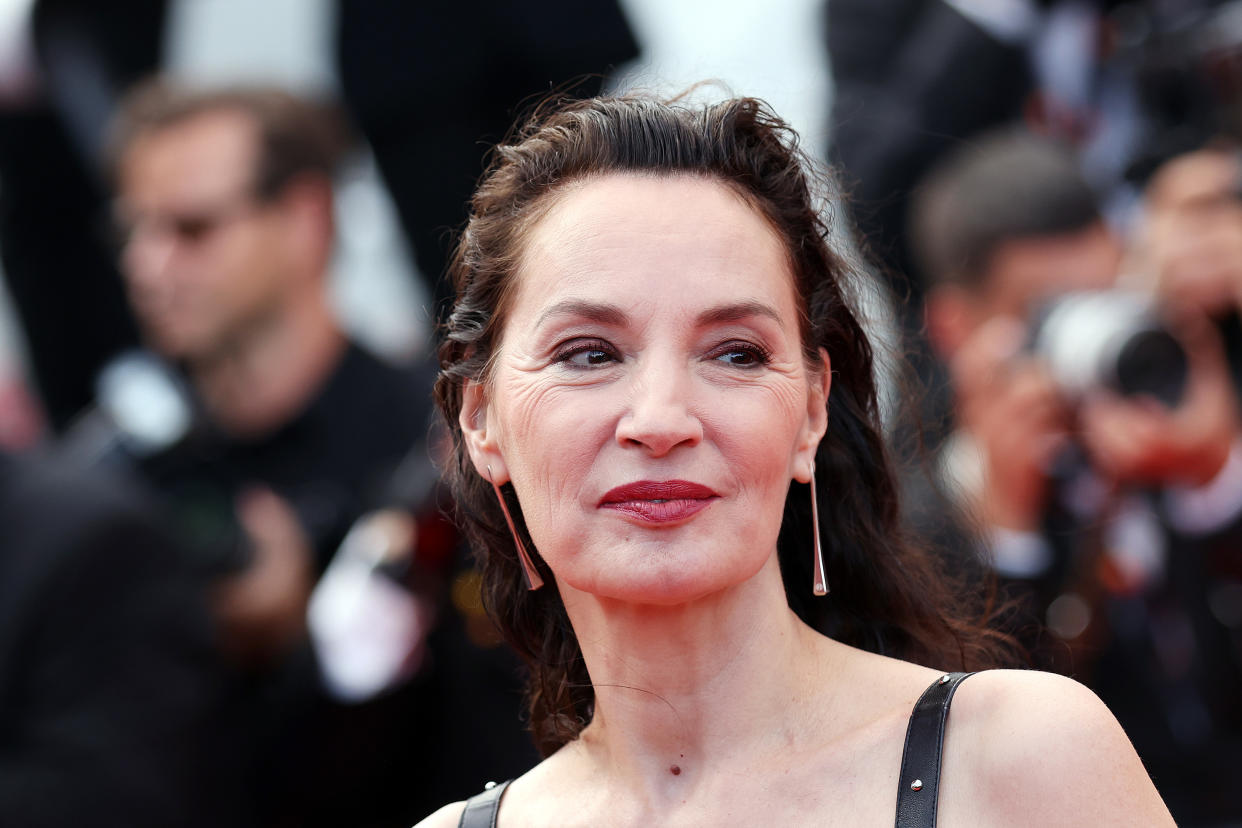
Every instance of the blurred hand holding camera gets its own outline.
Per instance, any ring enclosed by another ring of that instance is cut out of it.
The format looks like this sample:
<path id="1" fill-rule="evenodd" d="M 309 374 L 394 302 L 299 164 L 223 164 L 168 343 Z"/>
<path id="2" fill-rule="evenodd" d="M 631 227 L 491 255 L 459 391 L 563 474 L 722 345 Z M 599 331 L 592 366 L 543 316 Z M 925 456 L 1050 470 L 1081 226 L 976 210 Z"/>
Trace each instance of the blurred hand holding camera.
<path id="1" fill-rule="evenodd" d="M 976 505 L 979 517 L 988 525 L 1018 530 L 1035 530 L 1039 525 L 1050 486 L 1048 469 L 1057 453 L 1065 446 L 1069 436 L 1070 411 L 1043 363 L 1021 353 L 1026 334 L 1024 325 L 1015 318 L 1000 315 L 983 324 L 963 342 L 949 365 L 958 396 L 958 411 L 962 427 L 971 434 L 981 454 L 985 478 Z"/>
<path id="2" fill-rule="evenodd" d="M 314 579 L 312 546 L 309 539 L 290 504 L 266 487 L 254 487 L 238 498 L 237 513 L 253 554 L 251 566 L 219 583 L 214 595 L 214 603 L 224 648 L 241 662 L 262 665 L 285 652 L 304 637 L 307 604 Z"/>
<path id="3" fill-rule="evenodd" d="M 1186 311 L 1177 322 L 1175 332 L 1189 359 L 1188 380 L 1180 403 L 1172 408 L 1149 397 L 1123 397 L 1100 388 L 1085 396 L 1078 417 L 1080 439 L 1097 471 L 1116 484 L 1201 486 L 1212 480 L 1224 465 L 1239 433 L 1240 419 L 1226 361 L 1219 339 L 1201 314 Z"/>

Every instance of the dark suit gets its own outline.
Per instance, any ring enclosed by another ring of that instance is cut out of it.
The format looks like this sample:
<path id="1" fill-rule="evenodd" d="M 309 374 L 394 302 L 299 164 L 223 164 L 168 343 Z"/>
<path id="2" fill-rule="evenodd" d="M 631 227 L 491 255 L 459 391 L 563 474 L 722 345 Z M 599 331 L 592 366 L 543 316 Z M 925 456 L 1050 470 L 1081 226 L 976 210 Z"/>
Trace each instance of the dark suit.
<path id="1" fill-rule="evenodd" d="M 1019 47 L 1001 42 L 941 0 L 832 0 L 827 4 L 826 39 L 835 86 L 831 128 L 833 160 L 841 167 L 843 180 L 854 204 L 854 218 L 882 264 L 910 278 L 914 311 L 921 303 L 921 281 L 913 268 L 904 236 L 908 199 L 917 182 L 939 157 L 968 137 L 1020 117 L 1024 100 L 1033 87 L 1025 52 Z"/>
<path id="2" fill-rule="evenodd" d="M 495 0 L 469 0 L 453 3 L 412 3 L 405 0 L 351 0 L 338 4 L 339 70 L 344 100 L 372 148 L 438 313 L 446 313 L 453 291 L 443 278 L 453 233 L 465 223 L 468 202 L 492 145 L 503 139 L 525 106 L 574 80 L 574 95 L 597 94 L 604 73 L 637 56 L 637 47 L 617 0 L 541 0 L 519 4 Z"/>
<path id="3" fill-rule="evenodd" d="M 200 773 L 195 761 L 211 748 L 202 738 L 215 699 L 210 671 L 209 629 L 199 593 L 184 579 L 175 548 L 133 497 L 113 479 L 73 476 L 62 470 L 0 456 L 0 824 L 28 828 L 44 826 L 158 826 L 211 824 L 225 817 L 225 793 Z"/>

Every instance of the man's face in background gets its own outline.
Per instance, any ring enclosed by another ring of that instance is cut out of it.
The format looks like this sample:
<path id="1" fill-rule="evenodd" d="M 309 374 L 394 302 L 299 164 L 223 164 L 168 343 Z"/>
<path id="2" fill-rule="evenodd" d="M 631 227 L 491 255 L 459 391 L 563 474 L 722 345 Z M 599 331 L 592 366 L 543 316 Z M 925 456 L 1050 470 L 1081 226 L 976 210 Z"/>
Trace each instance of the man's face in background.
<path id="1" fill-rule="evenodd" d="M 1186 154 L 1165 164 L 1153 177 L 1147 192 L 1143 250 L 1161 298 L 1178 305 L 1196 307 L 1215 317 L 1242 305 L 1242 172 L 1236 152 L 1208 149 Z"/>
<path id="2" fill-rule="evenodd" d="M 177 123 L 140 133 L 122 156 L 118 180 L 118 218 L 128 235 L 121 262 L 130 300 L 150 346 L 170 359 L 202 359 L 228 352 L 279 309 L 292 283 L 284 221 L 278 201 L 261 202 L 252 190 L 258 146 L 257 128 L 246 114 L 228 109 L 197 114 Z"/>
<path id="3" fill-rule="evenodd" d="M 1076 232 L 1052 236 L 1010 240 L 999 245 L 991 257 L 980 285 L 973 298 L 975 324 L 981 324 L 1000 314 L 1027 321 L 1048 302 L 1065 293 L 1106 289 L 1114 285 L 1122 255 L 1120 242 L 1101 222 Z"/>
<path id="4" fill-rule="evenodd" d="M 939 287 L 930 293 L 927 305 L 928 334 L 942 358 L 948 361 L 978 329 L 995 319 L 1004 317 L 1025 327 L 1041 309 L 1058 296 L 1071 292 L 1107 289 L 1115 284 L 1122 256 L 1121 242 L 1101 221 L 1078 231 L 1050 236 L 1013 239 L 1000 243 L 988 258 L 985 268 L 973 285 L 955 284 Z"/>

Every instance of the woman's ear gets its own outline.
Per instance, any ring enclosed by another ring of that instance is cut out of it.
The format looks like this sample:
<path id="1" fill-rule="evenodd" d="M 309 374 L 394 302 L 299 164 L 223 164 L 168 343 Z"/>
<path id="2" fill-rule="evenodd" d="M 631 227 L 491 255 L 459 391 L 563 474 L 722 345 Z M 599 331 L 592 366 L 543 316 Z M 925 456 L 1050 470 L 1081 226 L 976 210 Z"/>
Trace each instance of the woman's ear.
<path id="1" fill-rule="evenodd" d="M 489 403 L 484 384 L 468 380 L 463 386 L 462 406 L 459 415 L 459 423 L 462 430 L 464 443 L 477 472 L 485 479 L 501 486 L 509 480 L 507 469 L 496 438 L 496 429 L 489 429 Z"/>
<path id="2" fill-rule="evenodd" d="M 818 447 L 827 430 L 828 420 L 828 409 L 827 404 L 831 383 L 831 362 L 827 351 L 821 347 L 818 351 L 820 364 L 810 373 L 806 419 L 796 449 L 794 460 L 794 479 L 803 483 L 809 483 Z"/>

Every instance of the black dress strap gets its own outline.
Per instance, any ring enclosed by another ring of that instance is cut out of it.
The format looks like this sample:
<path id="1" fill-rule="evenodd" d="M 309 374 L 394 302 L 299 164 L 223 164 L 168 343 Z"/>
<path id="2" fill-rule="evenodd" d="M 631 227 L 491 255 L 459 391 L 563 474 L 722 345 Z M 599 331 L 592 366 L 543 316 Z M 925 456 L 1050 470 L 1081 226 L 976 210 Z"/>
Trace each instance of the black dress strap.
<path id="1" fill-rule="evenodd" d="M 491 787 L 468 799 L 459 821 L 458 828 L 496 828 L 498 813 L 502 796 L 512 780 L 498 784 L 490 783 Z"/>
<path id="2" fill-rule="evenodd" d="M 909 720 L 900 773 L 895 828 L 933 828 L 936 824 L 937 802 L 944 733 L 952 697 L 959 684 L 973 673 L 956 672 L 943 675 L 927 688 L 917 702 Z"/>

